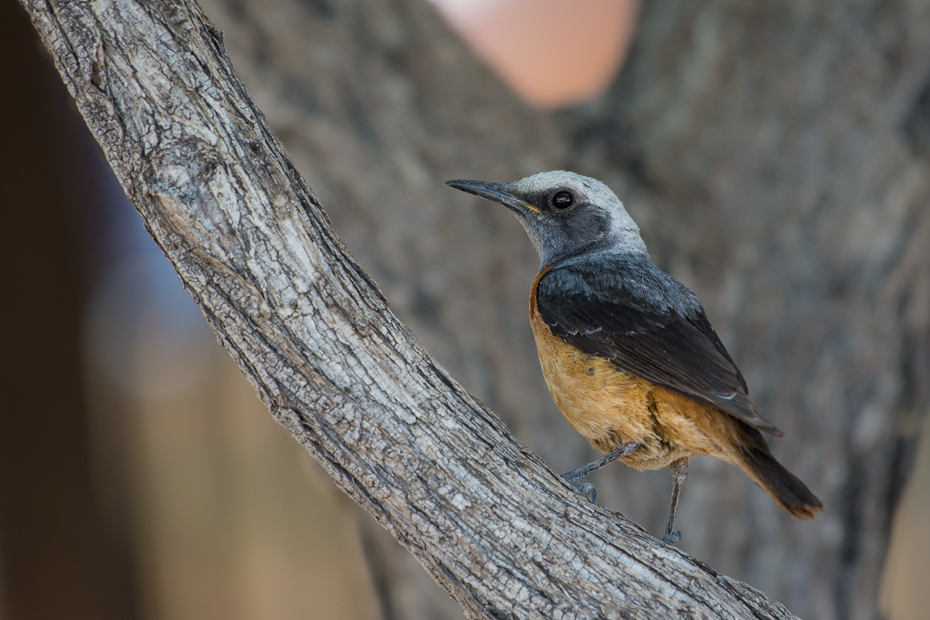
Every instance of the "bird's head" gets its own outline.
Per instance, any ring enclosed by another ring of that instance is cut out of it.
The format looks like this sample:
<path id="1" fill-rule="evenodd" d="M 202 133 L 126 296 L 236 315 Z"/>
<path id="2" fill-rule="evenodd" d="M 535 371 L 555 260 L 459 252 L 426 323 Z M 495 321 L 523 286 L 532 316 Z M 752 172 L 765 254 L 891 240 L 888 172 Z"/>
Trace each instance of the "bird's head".
<path id="1" fill-rule="evenodd" d="M 500 203 L 512 211 L 524 227 L 540 256 L 541 265 L 591 249 L 605 247 L 621 253 L 646 255 L 646 248 L 637 226 L 614 193 L 602 182 L 576 173 L 564 171 L 551 171 L 536 174 L 515 182 L 502 184 L 467 180 L 454 180 L 444 183 L 457 189 Z"/>

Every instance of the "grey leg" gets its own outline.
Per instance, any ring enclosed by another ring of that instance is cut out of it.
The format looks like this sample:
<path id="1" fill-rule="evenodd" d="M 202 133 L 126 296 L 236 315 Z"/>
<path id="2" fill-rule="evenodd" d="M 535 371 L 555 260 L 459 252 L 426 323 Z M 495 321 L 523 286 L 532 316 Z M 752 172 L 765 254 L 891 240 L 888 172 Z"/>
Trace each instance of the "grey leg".
<path id="1" fill-rule="evenodd" d="M 596 492 L 590 483 L 579 483 L 575 481 L 593 472 L 618 459 L 634 453 L 639 447 L 638 443 L 630 441 L 611 452 L 591 463 L 575 470 L 569 472 L 562 475 L 562 478 L 571 483 L 581 492 L 586 495 L 593 503 L 596 498 Z"/>
<path id="2" fill-rule="evenodd" d="M 671 501 L 668 523 L 664 534 L 661 540 L 667 544 L 673 544 L 681 540 L 681 535 L 679 530 L 673 530 L 674 522 L 676 516 L 678 500 L 682 485 L 687 478 L 689 473 L 688 458 L 681 458 L 670 464 L 670 468 L 673 474 L 673 491 Z"/>

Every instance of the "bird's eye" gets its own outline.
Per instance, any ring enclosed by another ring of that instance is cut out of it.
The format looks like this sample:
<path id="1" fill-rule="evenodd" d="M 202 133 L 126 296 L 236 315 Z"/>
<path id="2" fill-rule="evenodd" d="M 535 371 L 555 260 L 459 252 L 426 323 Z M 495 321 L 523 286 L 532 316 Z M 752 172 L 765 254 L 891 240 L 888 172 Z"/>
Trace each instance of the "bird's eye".
<path id="1" fill-rule="evenodd" d="M 552 203 L 555 208 L 562 210 L 569 208 L 574 204 L 574 198 L 571 192 L 565 191 L 559 191 L 552 198 Z"/>

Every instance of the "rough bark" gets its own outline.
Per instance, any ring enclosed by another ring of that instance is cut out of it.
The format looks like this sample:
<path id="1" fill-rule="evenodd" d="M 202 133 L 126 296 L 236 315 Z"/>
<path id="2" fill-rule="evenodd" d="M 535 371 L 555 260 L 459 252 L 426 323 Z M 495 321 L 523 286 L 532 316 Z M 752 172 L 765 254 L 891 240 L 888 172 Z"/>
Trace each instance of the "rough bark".
<path id="1" fill-rule="evenodd" d="M 591 455 L 551 404 L 539 374 L 525 312 L 535 257 L 518 225 L 504 212 L 447 193 L 440 182 L 461 177 L 506 181 L 540 170 L 564 167 L 602 178 L 615 188 L 643 230 L 655 261 L 695 290 L 744 373 L 757 403 L 787 434 L 772 448 L 827 504 L 816 523 L 799 523 L 775 512 L 769 499 L 738 471 L 706 458 L 695 461 L 680 506 L 684 550 L 761 588 L 803 616 L 876 618 L 877 588 L 892 514 L 907 471 L 916 418 L 926 412 L 930 393 L 930 232 L 926 157 L 930 150 L 930 20 L 923 2 L 760 2 L 658 0 L 644 4 L 632 54 L 614 89 L 590 105 L 553 115 L 534 113 L 513 100 L 452 38 L 426 2 L 242 2 L 209 2 L 208 11 L 224 28 L 232 57 L 301 170 L 307 171 L 350 249 L 387 292 L 395 311 L 457 377 L 505 420 L 519 438 L 559 470 L 571 469 Z M 662 527 L 670 487 L 667 472 L 644 475 L 616 465 L 595 476 L 600 499 L 655 532 Z M 387 569 L 399 591 L 411 590 L 410 570 Z M 436 617 L 396 602 L 395 617 Z"/>
<path id="2" fill-rule="evenodd" d="M 393 316 L 382 296 L 333 233 L 319 203 L 289 161 L 259 111 L 252 104 L 223 51 L 222 36 L 191 2 L 98 3 L 24 2 L 72 95 L 128 194 L 219 337 L 273 413 L 322 464 L 337 484 L 407 547 L 471 618 L 665 617 L 684 613 L 701 617 L 792 617 L 785 609 L 749 587 L 719 574 L 674 548 L 663 546 L 624 518 L 585 501 L 509 435 L 500 420 L 462 389 Z"/>

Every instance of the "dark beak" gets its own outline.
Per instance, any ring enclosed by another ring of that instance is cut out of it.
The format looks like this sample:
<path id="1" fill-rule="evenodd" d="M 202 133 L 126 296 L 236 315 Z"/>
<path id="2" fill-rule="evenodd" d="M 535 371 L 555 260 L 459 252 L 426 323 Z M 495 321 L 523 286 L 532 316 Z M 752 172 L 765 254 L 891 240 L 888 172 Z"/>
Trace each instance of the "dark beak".
<path id="1" fill-rule="evenodd" d="M 444 184 L 460 190 L 504 205 L 519 214 L 526 214 L 527 211 L 539 213 L 538 209 L 526 202 L 518 196 L 512 193 L 510 184 L 500 184 L 469 180 L 450 180 Z"/>

